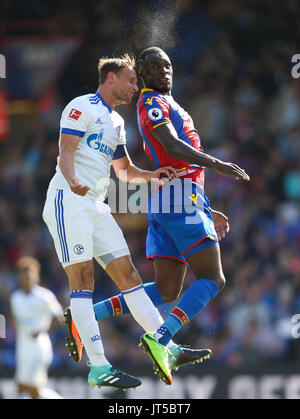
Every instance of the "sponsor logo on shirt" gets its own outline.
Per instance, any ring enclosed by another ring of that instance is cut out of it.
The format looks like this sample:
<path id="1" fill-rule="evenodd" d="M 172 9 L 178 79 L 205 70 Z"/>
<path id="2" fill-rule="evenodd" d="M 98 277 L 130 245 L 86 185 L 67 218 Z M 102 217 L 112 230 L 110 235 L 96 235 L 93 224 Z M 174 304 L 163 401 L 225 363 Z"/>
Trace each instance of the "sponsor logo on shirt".
<path id="1" fill-rule="evenodd" d="M 151 106 L 152 106 L 153 97 L 149 98 L 147 98 L 146 102 L 145 100 L 145 104 L 147 104 Z"/>
<path id="2" fill-rule="evenodd" d="M 153 121 L 156 121 L 162 118 L 163 114 L 161 109 L 159 108 L 153 108 L 149 110 L 148 113 L 149 118 Z"/>
<path id="3" fill-rule="evenodd" d="M 195 193 L 192 193 L 192 194 L 188 196 L 193 202 L 196 206 L 197 204 L 198 197 L 200 196 L 197 192 L 197 196 Z"/>
<path id="4" fill-rule="evenodd" d="M 101 142 L 104 133 L 104 129 L 102 128 L 99 133 L 100 134 L 91 134 L 87 139 L 87 145 L 94 150 L 98 150 L 99 152 L 103 153 L 112 158 L 113 156 L 114 150 L 106 144 L 102 143 Z"/>
<path id="5" fill-rule="evenodd" d="M 69 112 L 68 118 L 75 119 L 73 120 L 78 120 L 80 117 L 82 113 L 82 112 L 78 110 L 73 108 L 72 110 L 71 108 L 70 114 Z"/>

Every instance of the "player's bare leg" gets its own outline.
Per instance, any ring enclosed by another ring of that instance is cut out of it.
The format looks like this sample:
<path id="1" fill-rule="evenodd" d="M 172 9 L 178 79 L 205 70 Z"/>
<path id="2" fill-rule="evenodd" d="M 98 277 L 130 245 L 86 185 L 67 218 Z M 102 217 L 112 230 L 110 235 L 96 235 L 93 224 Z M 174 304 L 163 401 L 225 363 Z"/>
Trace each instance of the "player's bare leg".
<path id="1" fill-rule="evenodd" d="M 127 305 L 131 313 L 137 322 L 142 326 L 144 330 L 153 330 L 153 327 L 159 327 L 163 322 L 162 318 L 145 291 L 143 284 L 129 256 L 124 256 L 124 257 L 116 259 L 109 264 L 106 270 L 121 290 Z M 168 384 L 172 383 L 171 371 L 169 364 L 169 350 L 162 345 L 157 344 L 161 347 L 159 355 L 155 360 L 155 364 L 156 372 L 160 375 L 161 379 Z M 134 288 L 129 288 L 132 284 Z"/>
<path id="2" fill-rule="evenodd" d="M 187 265 L 185 263 L 169 258 L 156 258 L 153 260 L 155 271 L 155 280 L 157 288 L 165 303 L 175 301 L 181 293 L 187 269 Z M 201 362 L 211 355 L 211 349 L 194 349 L 175 344 L 171 341 L 173 343 L 169 348 L 171 352 L 171 356 L 169 356 L 169 364 L 172 370 L 176 370 L 184 365 L 197 362 Z"/>
<path id="3" fill-rule="evenodd" d="M 216 283 L 220 292 L 223 289 L 226 283 L 225 278 L 222 267 L 220 249 L 218 242 L 216 245 L 203 250 L 191 256 L 187 257 L 187 259 L 194 274 L 198 278 L 207 278 Z"/>
<path id="4" fill-rule="evenodd" d="M 157 289 L 162 298 L 164 303 L 168 303 L 176 300 L 179 296 L 181 292 L 183 284 L 187 269 L 187 265 L 174 259 L 166 258 L 156 258 L 153 260 L 155 271 L 155 280 Z"/>
<path id="5" fill-rule="evenodd" d="M 137 322 L 147 331 L 151 331 L 160 325 L 163 321 L 158 311 L 154 308 L 150 298 L 146 295 L 144 286 L 138 273 L 132 262 L 130 257 L 126 255 L 115 259 L 106 266 L 106 271 L 110 276 L 122 292 L 108 301 L 109 306 L 115 306 L 114 310 L 120 314 L 123 312 L 124 306 L 126 306 L 126 312 L 132 312 Z M 80 362 L 81 356 L 77 354 L 80 350 L 80 342 L 75 337 L 79 335 L 73 322 L 70 308 L 66 308 L 65 313 L 68 337 L 70 344 L 68 348 L 71 356 L 75 361 Z M 102 305 L 101 312 L 103 312 L 103 306 L 105 302 L 101 302 L 96 305 Z M 162 302 L 161 297 L 159 297 Z"/>
<path id="6" fill-rule="evenodd" d="M 18 383 L 18 393 L 20 397 L 23 393 L 24 395 L 24 396 L 28 394 L 32 399 L 38 399 L 39 397 L 39 389 L 35 386 L 31 386 L 23 384 Z"/>
<path id="7" fill-rule="evenodd" d="M 146 293 L 141 279 L 129 256 L 124 256 L 114 260 L 108 264 L 106 270 L 116 284 L 122 292 L 122 294 L 131 313 L 137 322 L 141 325 L 144 330 L 152 330 L 154 325 L 160 326 L 163 321 L 158 310 L 154 306 Z"/>
<path id="8" fill-rule="evenodd" d="M 225 279 L 222 269 L 219 244 L 208 240 L 202 250 L 193 255 L 186 258 L 190 264 L 191 268 L 198 279 L 186 289 L 160 329 L 157 329 L 155 336 L 159 343 L 166 345 L 183 325 L 188 322 L 204 308 L 209 301 L 217 295 L 220 290 L 222 290 L 225 284 Z"/>
<path id="9" fill-rule="evenodd" d="M 142 283 L 141 279 L 129 256 L 122 256 L 110 262 L 106 267 L 106 271 L 121 291 L 125 291 L 126 289 L 135 287 L 141 285 Z"/>
<path id="10" fill-rule="evenodd" d="M 92 387 L 97 385 L 98 387 L 105 386 L 110 386 L 125 389 L 137 386 L 141 384 L 140 380 L 126 374 L 112 367 L 105 356 L 100 334 L 99 327 L 94 315 L 92 300 L 94 285 L 94 272 L 93 261 L 87 261 L 67 266 L 65 270 L 69 280 L 70 288 L 71 292 L 70 296 L 71 300 L 70 309 L 74 323 L 75 324 L 89 359 L 91 368 L 88 379 L 89 383 Z"/>
<path id="11" fill-rule="evenodd" d="M 156 286 L 161 296 L 161 303 L 165 303 L 173 301 L 177 299 L 181 291 L 187 268 L 187 265 L 174 259 L 164 258 L 155 258 L 154 261 Z M 130 286 L 135 287 L 142 283 L 139 275 L 129 257 L 122 257 L 108 265 L 106 270 L 110 276 L 114 279 L 119 288 L 123 290 Z M 169 345 L 170 352 L 169 355 L 169 364 L 172 369 L 176 370 L 180 367 L 188 363 L 200 362 L 212 352 L 208 349 L 192 349 L 180 346 L 171 341 Z M 80 351 L 80 338 L 72 319 L 70 308 L 66 308 L 65 314 L 67 321 L 67 328 L 72 346 L 69 348 L 70 354 L 75 361 L 79 362 L 78 351 L 78 347 Z M 126 304 L 121 293 L 120 295 L 110 298 L 110 305 L 116 305 L 116 312 L 122 313 Z M 147 322 L 142 322 L 145 331 L 152 331 L 157 329 L 155 317 L 154 322 L 147 316 Z M 79 336 L 79 342 L 75 337 Z M 160 318 L 161 324 L 164 321 Z"/>
<path id="12" fill-rule="evenodd" d="M 182 326 L 188 322 L 205 307 L 208 302 L 217 295 L 220 290 L 222 290 L 225 284 L 225 279 L 223 274 L 220 255 L 220 251 L 218 243 L 211 246 L 212 242 L 207 242 L 208 247 L 200 251 L 194 255 L 186 258 L 190 264 L 192 269 L 198 280 L 188 287 L 161 327 L 157 329 L 155 333 L 147 333 L 141 337 L 141 342 L 144 347 L 148 347 L 149 351 L 154 355 L 157 350 L 159 353 L 159 348 L 157 349 L 156 343 L 167 346 L 172 338 Z M 209 357 L 211 353 L 208 353 L 205 358 Z"/>
<path id="13" fill-rule="evenodd" d="M 153 330 L 161 325 L 163 321 L 158 310 L 153 305 L 150 299 L 146 293 L 140 277 L 129 256 L 123 256 L 112 261 L 107 265 L 106 270 L 111 277 L 122 292 L 124 298 L 131 313 L 137 322 L 146 330 Z M 74 265 L 74 269 L 71 268 L 71 273 L 75 275 L 71 276 L 70 287 L 76 292 L 73 287 L 83 286 L 84 283 L 88 290 L 93 290 L 93 279 L 91 282 L 84 276 L 82 283 L 80 280 L 79 274 L 87 272 L 90 272 L 91 266 L 88 265 L 82 268 Z M 168 351 L 163 350 L 164 354 L 161 358 L 161 366 L 166 372 L 170 384 L 172 381 L 168 364 Z M 80 322 L 74 318 L 74 322 L 84 345 L 86 347 L 82 334 L 86 328 L 81 328 L 81 331 L 77 326 Z M 70 267 L 66 269 L 70 281 Z M 71 307 L 71 313 L 73 318 L 72 305 Z M 88 339 L 85 340 L 89 343 Z"/>
<path id="14" fill-rule="evenodd" d="M 70 287 L 70 291 L 82 289 L 87 290 L 94 291 L 94 272 L 93 261 L 86 261 L 79 263 L 73 264 L 65 268 L 65 271 L 68 277 Z"/>
<path id="15" fill-rule="evenodd" d="M 154 330 L 161 325 L 163 321 L 158 310 L 154 306 L 151 300 L 146 293 L 140 277 L 129 256 L 123 256 L 113 260 L 107 265 L 106 270 L 116 284 L 122 292 L 122 295 L 131 313 L 137 322 L 141 325 L 144 330 Z M 161 345 L 161 354 L 159 362 L 159 369 L 163 371 L 163 375 L 168 380 L 168 384 L 172 384 L 172 379 L 168 362 L 168 356 L 169 350 Z M 81 335 L 80 330 L 79 333 Z"/>
<path id="16" fill-rule="evenodd" d="M 155 278 L 155 282 L 145 283 L 144 288 L 147 294 L 155 307 L 159 306 L 165 303 L 171 302 L 177 299 L 181 291 L 186 271 L 186 264 L 185 264 L 173 259 L 159 258 L 154 258 Z M 121 293 L 106 300 L 96 303 L 94 306 L 95 315 L 98 321 L 108 317 L 121 315 L 130 313 L 122 293 Z M 115 269 L 113 265 L 109 265 L 108 267 L 110 275 L 115 278 L 118 284 L 119 274 L 118 271 L 110 273 L 111 269 Z M 129 266 L 127 261 L 128 269 L 132 270 L 133 265 Z M 119 287 L 124 286 L 120 282 Z M 117 268 L 119 271 L 120 267 Z M 137 279 L 137 284 L 139 283 Z"/>

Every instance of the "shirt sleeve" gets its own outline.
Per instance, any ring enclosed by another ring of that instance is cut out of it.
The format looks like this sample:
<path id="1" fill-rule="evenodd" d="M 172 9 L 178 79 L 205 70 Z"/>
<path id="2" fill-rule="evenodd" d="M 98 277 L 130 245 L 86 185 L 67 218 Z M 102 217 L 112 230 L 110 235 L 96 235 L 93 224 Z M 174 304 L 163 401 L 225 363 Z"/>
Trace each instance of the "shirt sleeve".
<path id="1" fill-rule="evenodd" d="M 83 101 L 78 98 L 73 99 L 65 108 L 62 114 L 60 125 L 61 133 L 71 134 L 76 136 L 83 137 L 87 131 L 88 123 L 88 119 L 86 107 L 84 105 Z"/>
<path id="2" fill-rule="evenodd" d="M 124 121 L 123 118 L 120 126 L 119 139 L 119 145 L 125 145 L 126 143 L 126 133 L 124 123 Z"/>
<path id="3" fill-rule="evenodd" d="M 126 145 L 124 144 L 120 144 L 122 145 L 118 145 L 113 155 L 113 156 L 112 160 L 116 160 L 124 157 L 127 156 L 127 152 Z"/>
<path id="4" fill-rule="evenodd" d="M 161 98 L 148 97 L 144 99 L 140 115 L 142 124 L 149 130 L 151 131 L 158 126 L 164 124 L 171 122 L 169 117 L 170 109 L 169 105 L 166 101 Z"/>

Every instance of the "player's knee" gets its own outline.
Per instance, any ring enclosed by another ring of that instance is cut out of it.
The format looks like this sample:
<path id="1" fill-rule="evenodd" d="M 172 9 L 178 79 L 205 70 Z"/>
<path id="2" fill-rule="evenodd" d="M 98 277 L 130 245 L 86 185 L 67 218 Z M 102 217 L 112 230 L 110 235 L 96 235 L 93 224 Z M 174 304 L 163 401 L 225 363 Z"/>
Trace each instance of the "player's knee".
<path id="1" fill-rule="evenodd" d="M 128 284 L 130 287 L 134 287 L 142 284 L 141 278 L 140 277 L 136 269 L 134 267 L 132 271 L 130 274 L 127 278 Z"/>
<path id="2" fill-rule="evenodd" d="M 128 271 L 123 273 L 123 274 L 119 280 L 120 285 L 123 290 L 129 289 L 139 285 L 142 284 L 141 278 L 140 277 L 137 271 L 133 265 Z"/>
<path id="3" fill-rule="evenodd" d="M 171 290 L 164 294 L 162 294 L 163 303 L 170 303 L 174 301 L 178 298 L 179 294 L 179 293 L 174 290 Z"/>
<path id="4" fill-rule="evenodd" d="M 177 300 L 181 292 L 181 287 L 177 287 L 175 286 L 167 289 L 162 292 L 162 298 L 164 303 L 169 303 L 174 301 Z"/>
<path id="5" fill-rule="evenodd" d="M 120 290 L 124 291 L 139 285 L 143 283 L 134 265 L 129 257 L 121 257 L 123 258 L 116 259 L 108 265 L 106 270 Z"/>
<path id="6" fill-rule="evenodd" d="M 224 275 L 225 274 L 221 273 L 220 274 L 214 277 L 213 280 L 217 285 L 219 290 L 220 293 L 224 288 L 226 284 L 226 280 Z"/>
<path id="7" fill-rule="evenodd" d="M 170 303 L 174 301 L 179 297 L 181 290 L 182 287 L 181 286 L 177 287 L 172 284 L 172 287 L 169 283 L 168 286 L 166 286 L 160 285 L 159 281 L 156 281 L 157 288 L 160 295 L 163 301 L 163 303 Z"/>

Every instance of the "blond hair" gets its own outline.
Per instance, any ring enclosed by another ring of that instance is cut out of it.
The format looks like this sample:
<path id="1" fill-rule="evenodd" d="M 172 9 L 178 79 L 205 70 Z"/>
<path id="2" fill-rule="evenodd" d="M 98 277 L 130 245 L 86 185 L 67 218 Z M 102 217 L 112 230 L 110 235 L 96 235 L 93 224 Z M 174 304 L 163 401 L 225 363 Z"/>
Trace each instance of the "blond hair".
<path id="1" fill-rule="evenodd" d="M 126 67 L 130 67 L 135 68 L 135 58 L 131 55 L 127 53 L 124 54 L 124 55 L 118 58 L 114 57 L 110 58 L 106 57 L 99 58 L 98 65 L 99 83 L 102 84 L 104 83 L 107 77 L 108 72 L 113 72 L 117 74 L 121 70 Z"/>

